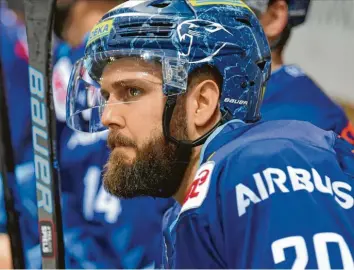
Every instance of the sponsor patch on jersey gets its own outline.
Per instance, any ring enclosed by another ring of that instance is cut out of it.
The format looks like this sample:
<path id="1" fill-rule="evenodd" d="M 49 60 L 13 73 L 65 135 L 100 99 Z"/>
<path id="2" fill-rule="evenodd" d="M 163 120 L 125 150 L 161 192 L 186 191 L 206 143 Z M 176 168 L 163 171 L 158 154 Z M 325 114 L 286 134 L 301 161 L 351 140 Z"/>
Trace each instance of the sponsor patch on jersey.
<path id="1" fill-rule="evenodd" d="M 253 13 L 249 6 L 242 1 L 240 0 L 226 0 L 222 1 L 204 0 L 189 0 L 190 4 L 195 7 L 211 5 L 228 5 L 242 7 L 246 8 Z"/>
<path id="2" fill-rule="evenodd" d="M 211 176 L 215 165 L 214 161 L 209 161 L 205 163 L 198 169 L 195 178 L 191 185 L 189 189 L 181 210 L 181 213 L 187 210 L 200 207 L 205 199 L 207 195 L 209 189 Z"/>
<path id="3" fill-rule="evenodd" d="M 113 23 L 113 19 L 111 19 L 102 22 L 96 25 L 92 30 L 89 37 L 87 44 L 88 45 L 94 41 L 105 36 L 109 35 L 110 32 L 112 28 Z"/>

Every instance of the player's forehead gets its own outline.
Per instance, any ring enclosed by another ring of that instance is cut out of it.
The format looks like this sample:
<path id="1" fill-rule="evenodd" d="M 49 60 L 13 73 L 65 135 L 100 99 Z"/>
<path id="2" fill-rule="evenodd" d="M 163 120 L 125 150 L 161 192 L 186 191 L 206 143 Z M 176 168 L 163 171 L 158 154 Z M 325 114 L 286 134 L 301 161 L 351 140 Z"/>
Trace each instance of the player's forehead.
<path id="1" fill-rule="evenodd" d="M 101 85 L 103 86 L 110 83 L 119 81 L 130 80 L 147 80 L 154 83 L 162 83 L 162 67 L 160 62 L 156 60 L 145 60 L 139 57 L 123 57 L 114 60 L 110 62 L 104 67 L 101 78 Z"/>

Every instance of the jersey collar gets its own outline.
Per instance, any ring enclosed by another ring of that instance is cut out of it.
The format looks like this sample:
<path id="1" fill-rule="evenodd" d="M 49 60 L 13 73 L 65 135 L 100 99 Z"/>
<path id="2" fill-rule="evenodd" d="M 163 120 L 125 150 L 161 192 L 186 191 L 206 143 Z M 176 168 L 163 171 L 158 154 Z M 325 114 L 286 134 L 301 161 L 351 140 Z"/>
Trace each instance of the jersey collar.
<path id="1" fill-rule="evenodd" d="M 231 140 L 239 136 L 243 133 L 244 128 L 240 127 L 248 127 L 249 125 L 242 121 L 237 119 L 230 121 L 219 127 L 212 133 L 204 144 L 202 148 L 200 156 L 199 165 L 205 162 L 220 148 Z"/>

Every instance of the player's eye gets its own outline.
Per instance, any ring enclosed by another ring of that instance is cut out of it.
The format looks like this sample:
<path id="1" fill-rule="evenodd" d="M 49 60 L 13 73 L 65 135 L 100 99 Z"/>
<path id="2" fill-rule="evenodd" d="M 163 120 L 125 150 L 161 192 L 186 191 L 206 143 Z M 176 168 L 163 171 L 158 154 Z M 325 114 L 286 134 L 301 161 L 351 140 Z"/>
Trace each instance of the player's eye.
<path id="1" fill-rule="evenodd" d="M 103 98 L 106 103 L 109 99 L 110 95 L 108 91 L 102 90 L 101 91 L 101 95 Z"/>
<path id="2" fill-rule="evenodd" d="M 142 94 L 142 90 L 139 89 L 135 87 L 129 87 L 128 90 L 129 96 L 132 97 L 137 97 L 141 95 Z"/>

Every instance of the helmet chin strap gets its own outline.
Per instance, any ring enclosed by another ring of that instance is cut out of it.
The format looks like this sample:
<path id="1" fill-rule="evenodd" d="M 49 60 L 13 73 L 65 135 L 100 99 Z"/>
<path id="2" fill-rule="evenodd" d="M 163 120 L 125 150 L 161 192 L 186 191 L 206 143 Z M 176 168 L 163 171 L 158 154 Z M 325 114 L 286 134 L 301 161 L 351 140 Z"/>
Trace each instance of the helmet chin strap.
<path id="1" fill-rule="evenodd" d="M 199 138 L 193 141 L 189 140 L 179 140 L 173 137 L 170 132 L 170 124 L 175 106 L 176 106 L 177 100 L 178 95 L 173 95 L 167 97 L 163 115 L 163 133 L 165 138 L 170 142 L 177 146 L 177 158 L 176 163 L 173 170 L 173 177 L 177 178 L 182 180 L 185 174 L 187 168 L 190 163 L 191 159 L 192 149 L 197 146 L 203 145 L 210 135 L 220 126 L 221 126 L 226 118 L 226 114 L 211 130 Z M 168 181 L 163 189 L 172 189 L 177 187 L 170 187 Z"/>

